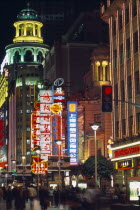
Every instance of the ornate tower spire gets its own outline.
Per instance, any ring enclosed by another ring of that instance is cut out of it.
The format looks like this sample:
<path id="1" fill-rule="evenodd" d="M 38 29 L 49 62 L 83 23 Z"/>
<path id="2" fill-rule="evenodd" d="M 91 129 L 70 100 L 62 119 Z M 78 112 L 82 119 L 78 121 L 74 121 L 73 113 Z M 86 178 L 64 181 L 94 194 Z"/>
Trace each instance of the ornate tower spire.
<path id="1" fill-rule="evenodd" d="M 18 21 L 14 23 L 14 25 L 16 29 L 16 35 L 14 39 L 13 40 L 14 43 L 21 42 L 32 42 L 43 43 L 43 38 L 41 36 L 41 27 L 44 25 L 40 22 L 39 21 L 39 17 L 36 11 L 30 8 L 30 4 L 28 1 L 27 6 L 27 8 L 22 10 L 18 15 L 17 17 Z"/>

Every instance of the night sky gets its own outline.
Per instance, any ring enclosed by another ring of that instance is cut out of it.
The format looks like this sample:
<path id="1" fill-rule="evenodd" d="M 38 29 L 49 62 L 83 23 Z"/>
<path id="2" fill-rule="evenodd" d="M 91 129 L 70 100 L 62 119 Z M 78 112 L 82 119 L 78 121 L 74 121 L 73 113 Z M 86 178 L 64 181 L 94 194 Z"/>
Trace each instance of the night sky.
<path id="1" fill-rule="evenodd" d="M 27 3 L 30 2 L 32 9 L 32 1 L 34 0 L 1 0 L 0 5 L 1 10 L 0 13 L 0 63 L 1 63 L 5 55 L 5 46 L 11 44 L 15 34 L 15 29 L 13 25 L 13 24 L 16 20 L 17 14 L 23 9 L 27 8 Z M 86 4 L 87 10 L 89 7 L 89 11 L 92 8 L 97 6 L 101 0 L 73 0 L 75 1 L 79 1 L 82 3 L 83 1 L 83 9 L 85 6 Z M 70 0 L 65 0 L 68 1 L 72 1 Z"/>

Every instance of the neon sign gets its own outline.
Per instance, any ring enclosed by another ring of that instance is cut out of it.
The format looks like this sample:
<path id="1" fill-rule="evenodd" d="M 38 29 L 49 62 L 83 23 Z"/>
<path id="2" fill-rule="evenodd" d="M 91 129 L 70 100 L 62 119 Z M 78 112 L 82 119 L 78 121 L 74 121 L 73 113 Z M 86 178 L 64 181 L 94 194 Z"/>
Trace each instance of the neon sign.
<path id="1" fill-rule="evenodd" d="M 68 120 L 68 154 L 70 157 L 70 163 L 71 165 L 75 165 L 78 164 L 78 106 L 77 102 L 73 101 L 75 102 L 67 102 L 67 106 Z"/>
<path id="2" fill-rule="evenodd" d="M 120 150 L 114 151 L 114 157 L 118 157 L 132 154 L 139 153 L 140 151 L 140 146 L 136 146 L 132 147 L 126 148 Z"/>
<path id="3" fill-rule="evenodd" d="M 50 106 L 52 105 L 53 101 L 53 91 L 51 90 L 40 90 L 40 125 L 41 139 L 40 143 L 41 151 L 41 158 L 44 159 L 48 159 L 48 154 L 49 156 L 52 152 L 52 145 L 51 128 L 51 113 Z"/>

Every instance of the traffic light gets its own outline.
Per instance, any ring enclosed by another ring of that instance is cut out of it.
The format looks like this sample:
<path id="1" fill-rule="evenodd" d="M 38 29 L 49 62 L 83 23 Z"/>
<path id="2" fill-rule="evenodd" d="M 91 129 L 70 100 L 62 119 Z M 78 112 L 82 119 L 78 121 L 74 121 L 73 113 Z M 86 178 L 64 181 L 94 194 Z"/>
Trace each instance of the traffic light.
<path id="1" fill-rule="evenodd" d="M 107 86 L 103 85 L 102 88 L 102 97 L 101 95 L 102 99 L 102 112 L 112 112 L 112 86 Z"/>

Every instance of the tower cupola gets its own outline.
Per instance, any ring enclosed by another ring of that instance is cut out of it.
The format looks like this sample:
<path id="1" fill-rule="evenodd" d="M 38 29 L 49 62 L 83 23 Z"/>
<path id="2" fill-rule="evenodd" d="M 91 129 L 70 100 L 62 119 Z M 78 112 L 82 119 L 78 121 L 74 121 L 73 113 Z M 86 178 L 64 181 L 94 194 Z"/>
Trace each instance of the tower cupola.
<path id="1" fill-rule="evenodd" d="M 21 11 L 17 16 L 18 21 L 14 23 L 14 27 L 16 28 L 16 34 L 14 39 L 13 40 L 14 43 L 21 42 L 32 42 L 43 43 L 43 38 L 41 36 L 41 27 L 44 25 L 39 21 L 39 17 L 36 11 L 30 8 L 29 9 L 29 4 L 28 4 L 26 9 L 21 10 Z"/>

